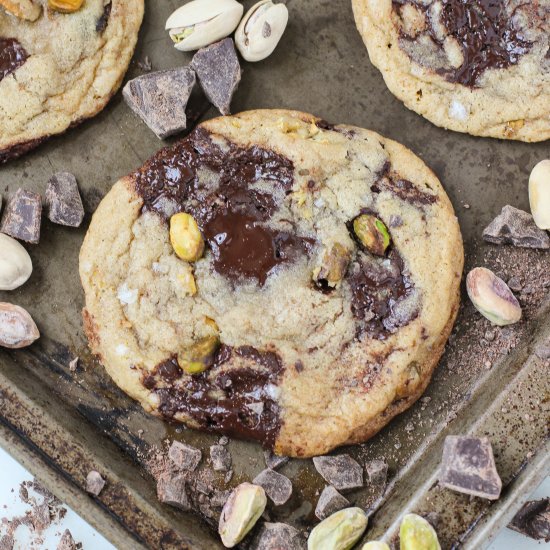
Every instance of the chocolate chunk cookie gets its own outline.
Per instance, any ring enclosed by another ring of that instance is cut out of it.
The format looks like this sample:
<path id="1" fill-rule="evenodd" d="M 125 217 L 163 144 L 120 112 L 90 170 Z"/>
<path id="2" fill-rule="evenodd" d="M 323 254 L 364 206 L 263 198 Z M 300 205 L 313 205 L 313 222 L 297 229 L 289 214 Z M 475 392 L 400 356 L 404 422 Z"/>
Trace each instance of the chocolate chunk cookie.
<path id="1" fill-rule="evenodd" d="M 36 0 L 32 5 L 37 9 L 37 19 L 30 21 L 8 12 L 0 5 L 0 164 L 21 155 L 35 147 L 52 135 L 59 134 L 101 111 L 120 86 L 134 50 L 143 15 L 144 0 L 86 0 L 80 9 L 71 13 L 61 13 L 48 8 L 47 0 Z"/>
<path id="2" fill-rule="evenodd" d="M 91 347 L 116 383 L 152 413 L 205 430 L 261 442 L 266 447 L 286 456 L 316 456 L 340 445 L 367 440 L 421 395 L 441 354 L 457 313 L 463 258 L 462 240 L 453 209 L 439 181 L 420 159 L 404 147 L 367 130 L 349 126 L 333 126 L 309 114 L 280 110 L 260 110 L 206 121 L 173 147 L 160 151 L 139 170 L 116 183 L 96 211 L 80 253 L 80 273 L 86 296 L 85 324 Z M 204 240 L 204 253 L 190 262 L 178 258 L 170 241 L 170 217 L 183 212 L 193 217 Z M 186 373 L 191 355 L 194 362 L 194 374 Z M 390 227 L 390 220 L 398 217 L 402 223 Z"/>
<path id="3" fill-rule="evenodd" d="M 424 116 L 438 126 L 475 135 L 534 142 L 550 139 L 550 2 L 546 0 L 531 2 L 516 0 L 352 0 L 356 23 L 366 45 L 372 62 L 380 70 L 389 89 L 411 109 Z"/>

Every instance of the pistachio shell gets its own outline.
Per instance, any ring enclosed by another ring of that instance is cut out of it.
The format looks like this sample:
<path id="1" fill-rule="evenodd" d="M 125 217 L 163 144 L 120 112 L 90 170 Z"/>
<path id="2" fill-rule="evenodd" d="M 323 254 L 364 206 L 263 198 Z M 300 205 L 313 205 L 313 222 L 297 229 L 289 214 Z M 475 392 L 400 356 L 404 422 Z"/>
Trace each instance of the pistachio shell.
<path id="1" fill-rule="evenodd" d="M 242 5 L 235 0 L 193 0 L 173 12 L 166 22 L 166 27 L 175 43 L 175 47 L 182 51 L 190 51 L 197 50 L 228 36 L 235 30 L 242 16 L 244 9 Z"/>
<path id="2" fill-rule="evenodd" d="M 31 259 L 27 251 L 18 241 L 7 235 L 0 233 L 0 290 L 13 290 L 24 284 L 30 277 L 33 268 Z"/>
<path id="3" fill-rule="evenodd" d="M 370 541 L 372 542 L 368 542 L 360 549 L 363 550 L 390 550 L 390 548 L 386 543 L 378 541 Z"/>
<path id="4" fill-rule="evenodd" d="M 235 42 L 239 51 L 244 59 L 251 62 L 259 61 L 268 57 L 273 52 L 281 38 L 286 28 L 288 21 L 288 8 L 283 4 L 275 4 L 270 0 L 261 0 L 248 11 L 240 23 L 235 35 Z"/>
<path id="5" fill-rule="evenodd" d="M 550 158 L 540 162 L 534 167 L 530 175 L 529 184 L 529 196 L 531 212 L 533 216 L 536 225 L 541 229 L 550 230 Z"/>
<path id="6" fill-rule="evenodd" d="M 355 507 L 351 507 L 339 511 L 333 514 L 324 520 L 313 529 L 308 539 L 308 550 L 349 550 L 357 542 L 364 532 L 367 526 L 368 522 L 367 516 L 361 508 Z"/>
<path id="7" fill-rule="evenodd" d="M 437 535 L 434 529 L 425 519 L 418 515 L 414 514 L 407 514 L 402 521 L 400 528 L 400 550 L 441 550 Z"/>

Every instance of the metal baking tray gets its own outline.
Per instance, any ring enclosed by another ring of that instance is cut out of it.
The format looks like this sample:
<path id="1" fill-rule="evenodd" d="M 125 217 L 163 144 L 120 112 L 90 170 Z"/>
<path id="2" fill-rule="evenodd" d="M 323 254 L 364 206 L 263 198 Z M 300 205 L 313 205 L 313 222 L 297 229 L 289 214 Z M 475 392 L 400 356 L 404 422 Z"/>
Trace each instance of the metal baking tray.
<path id="1" fill-rule="evenodd" d="M 525 309 L 524 320 L 515 327 L 494 330 L 495 340 L 482 339 L 490 327 L 464 298 L 456 326 L 445 354 L 423 399 L 367 443 L 344 449 L 361 462 L 384 456 L 390 465 L 390 481 L 383 495 L 368 485 L 348 497 L 370 512 L 370 525 L 364 540 L 394 535 L 403 512 L 438 513 L 437 528 L 443 548 L 483 548 L 508 521 L 548 471 L 549 369 L 532 353 L 538 342 L 550 337 L 550 254 L 483 244 L 482 229 L 507 203 L 528 210 L 526 185 L 532 165 L 549 155 L 549 143 L 529 144 L 482 139 L 441 130 L 407 109 L 389 93 L 378 71 L 371 65 L 354 23 L 349 0 L 288 1 L 290 23 L 280 45 L 270 59 L 256 64 L 244 64 L 242 82 L 233 105 L 234 112 L 255 108 L 288 108 L 308 111 L 335 123 L 347 123 L 375 130 L 410 147 L 437 173 L 452 199 L 463 231 L 468 268 L 486 264 L 505 277 L 518 276 L 527 287 L 520 297 Z M 159 504 L 145 463 L 148 452 L 168 439 L 186 441 L 203 449 L 205 455 L 216 437 L 169 424 L 144 413 L 139 406 L 119 391 L 88 352 L 81 319 L 83 296 L 78 276 L 78 252 L 92 212 L 115 181 L 141 164 L 163 145 L 125 105 L 119 92 L 101 114 L 15 162 L 0 167 L 0 189 L 5 197 L 20 186 L 43 193 L 50 174 L 64 169 L 77 175 L 88 216 L 78 231 L 43 222 L 41 244 L 28 247 L 35 266 L 31 280 L 20 289 L 0 296 L 28 308 L 44 336 L 31 348 L 14 352 L 0 351 L 0 443 L 120 549 L 221 549 L 216 533 L 196 516 Z M 445 434 L 485 434 L 491 438 L 504 487 L 501 499 L 493 503 L 438 489 L 436 476 Z M 135 62 L 149 55 L 155 71 L 188 63 L 190 56 L 173 50 L 163 26 L 167 17 L 181 2 L 174 0 L 147 1 L 144 23 L 128 79 L 142 73 Z M 314 525 L 313 509 L 323 483 L 309 460 L 292 460 L 281 470 L 294 482 L 294 496 L 286 506 L 268 511 L 271 519 L 286 521 L 304 530 Z M 262 451 L 258 444 L 231 441 L 235 474 L 230 486 L 253 477 L 264 467 Z M 98 469 L 109 481 L 98 499 L 90 497 L 83 489 L 89 470 Z M 67 365 L 74 356 L 80 356 L 79 370 L 71 373 Z M 203 119 L 215 116 L 214 109 L 204 110 Z"/>

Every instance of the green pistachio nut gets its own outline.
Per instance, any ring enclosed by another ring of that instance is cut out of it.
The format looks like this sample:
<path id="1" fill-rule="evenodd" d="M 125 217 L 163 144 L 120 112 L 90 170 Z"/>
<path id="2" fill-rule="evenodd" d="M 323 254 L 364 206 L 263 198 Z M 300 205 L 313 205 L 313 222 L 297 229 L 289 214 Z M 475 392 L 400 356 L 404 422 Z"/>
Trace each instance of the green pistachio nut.
<path id="1" fill-rule="evenodd" d="M 181 369 L 188 374 L 198 374 L 207 370 L 214 362 L 215 356 L 220 344 L 220 339 L 218 335 L 213 336 L 208 336 L 201 339 L 195 343 L 188 349 L 178 355 L 178 362 Z"/>
<path id="2" fill-rule="evenodd" d="M 179 31 L 174 32 L 169 34 L 173 42 L 177 44 L 181 42 L 190 36 L 194 31 L 194 26 L 189 26 L 191 27 L 184 28 Z"/>
<path id="3" fill-rule="evenodd" d="M 353 231 L 361 243 L 367 250 L 376 255 L 383 257 L 391 241 L 391 238 L 388 230 L 384 223 L 374 216 L 367 214 L 362 214 L 353 220 Z"/>
<path id="4" fill-rule="evenodd" d="M 370 541 L 372 542 L 368 542 L 360 549 L 363 550 L 391 550 L 389 546 L 386 543 L 378 541 Z"/>
<path id="5" fill-rule="evenodd" d="M 407 514 L 402 521 L 400 528 L 400 550 L 441 550 L 437 535 L 430 523 L 420 516 L 415 514 Z"/>
<path id="6" fill-rule="evenodd" d="M 333 514 L 324 520 L 313 529 L 308 539 L 308 550 L 349 550 L 357 542 L 364 532 L 367 526 L 368 520 L 366 514 L 361 508 L 355 507 L 351 507 L 339 511 Z"/>

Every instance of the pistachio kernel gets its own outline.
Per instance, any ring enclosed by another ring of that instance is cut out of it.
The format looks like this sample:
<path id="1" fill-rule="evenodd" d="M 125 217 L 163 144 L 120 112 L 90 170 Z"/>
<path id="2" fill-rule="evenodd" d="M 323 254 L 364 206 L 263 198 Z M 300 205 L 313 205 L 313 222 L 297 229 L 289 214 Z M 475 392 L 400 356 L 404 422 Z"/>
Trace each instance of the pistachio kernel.
<path id="1" fill-rule="evenodd" d="M 48 0 L 48 7 L 53 10 L 63 13 L 73 13 L 79 10 L 82 6 L 84 0 Z"/>
<path id="2" fill-rule="evenodd" d="M 370 541 L 365 544 L 361 549 L 362 550 L 390 550 L 390 548 L 385 542 L 377 541 Z"/>
<path id="3" fill-rule="evenodd" d="M 220 345 L 220 338 L 217 336 L 209 336 L 202 338 L 185 351 L 178 355 L 178 363 L 181 369 L 186 373 L 192 375 L 201 373 L 205 371 L 213 365 L 217 351 Z"/>
<path id="4" fill-rule="evenodd" d="M 441 550 L 437 535 L 435 531 L 428 521 L 416 514 L 406 514 L 402 522 L 400 528 L 400 550 Z"/>
<path id="5" fill-rule="evenodd" d="M 313 279 L 316 285 L 321 289 L 336 288 L 344 277 L 348 267 L 351 257 L 351 252 L 340 243 L 335 243 L 329 248 L 324 250 L 320 265 L 313 271 Z"/>
<path id="6" fill-rule="evenodd" d="M 367 516 L 361 508 L 355 507 L 351 507 L 339 511 L 331 515 L 316 526 L 312 531 L 307 542 L 308 550 L 349 550 L 357 542 L 364 532 L 367 526 L 368 522 Z"/>
<path id="7" fill-rule="evenodd" d="M 190 262 L 197 261 L 202 255 L 204 251 L 204 240 L 195 219 L 189 214 L 185 213 L 179 213 L 174 215 L 170 219 L 170 240 L 176 254 L 183 260 Z"/>
<path id="8" fill-rule="evenodd" d="M 391 241 L 389 231 L 383 222 L 374 216 L 367 214 L 361 214 L 353 220 L 353 230 L 356 236 L 364 247 L 370 252 L 383 257 Z"/>

